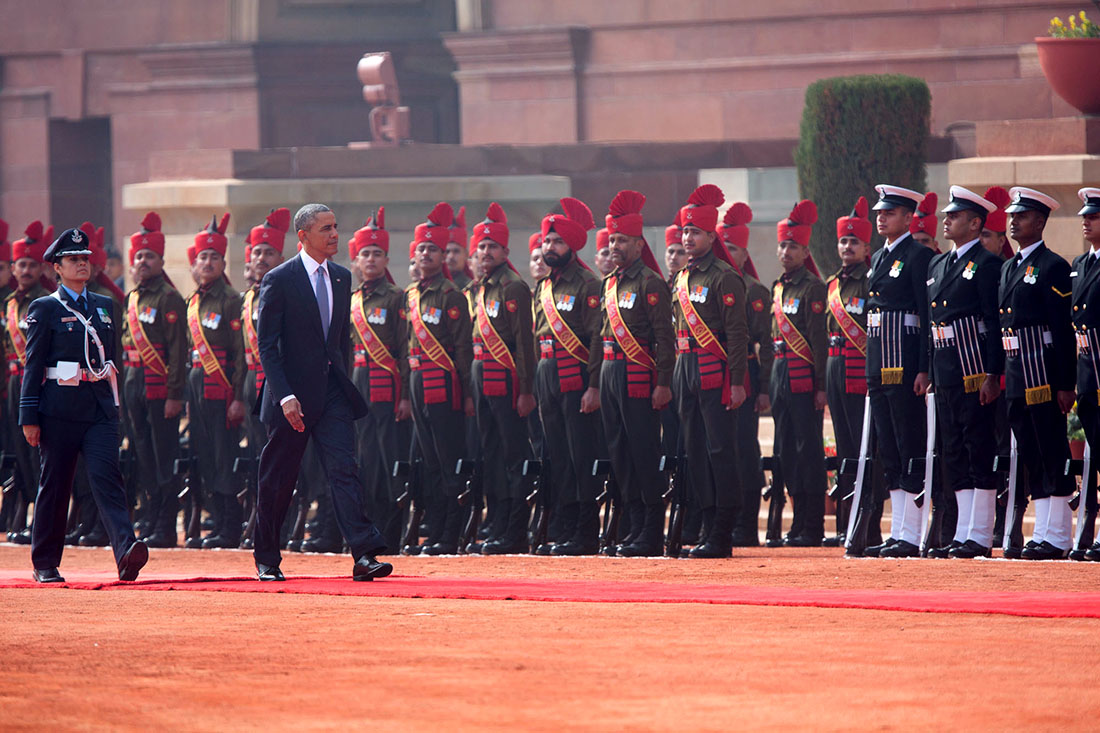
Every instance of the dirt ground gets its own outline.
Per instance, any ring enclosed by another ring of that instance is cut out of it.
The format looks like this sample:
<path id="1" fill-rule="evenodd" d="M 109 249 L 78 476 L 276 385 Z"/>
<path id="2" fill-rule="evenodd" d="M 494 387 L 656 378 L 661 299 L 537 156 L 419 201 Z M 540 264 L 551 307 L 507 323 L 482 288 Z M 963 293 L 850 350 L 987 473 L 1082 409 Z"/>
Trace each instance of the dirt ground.
<path id="1" fill-rule="evenodd" d="M 1100 707 L 1097 680 L 1100 624 L 1098 620 L 694 604 L 554 603 L 189 592 L 34 590 L 0 590 L 0 730 L 180 729 L 203 730 L 327 730 L 369 726 L 375 730 L 600 730 L 839 729 L 1096 730 Z M 428 576 L 583 578 L 797 587 L 1095 591 L 1100 565 L 1067 563 L 845 560 L 837 550 L 768 550 L 761 547 L 725 561 L 587 558 L 397 558 L 397 573 Z M 239 576 L 252 573 L 251 555 L 237 551 L 175 551 L 155 551 L 143 577 L 180 573 Z M 351 557 L 287 555 L 282 566 L 287 575 L 348 575 Z M 61 571 L 110 570 L 112 560 L 106 550 L 68 548 Z M 0 569 L 30 568 L 27 548 L 0 545 Z"/>

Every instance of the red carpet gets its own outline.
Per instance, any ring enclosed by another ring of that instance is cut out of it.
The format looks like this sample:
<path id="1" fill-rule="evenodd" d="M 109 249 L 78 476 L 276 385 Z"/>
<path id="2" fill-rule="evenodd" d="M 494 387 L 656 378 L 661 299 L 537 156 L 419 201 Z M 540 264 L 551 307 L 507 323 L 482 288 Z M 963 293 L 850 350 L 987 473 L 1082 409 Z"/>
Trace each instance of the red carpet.
<path id="1" fill-rule="evenodd" d="M 134 583 L 120 583 L 109 573 L 69 573 L 65 585 L 51 586 L 36 585 L 30 578 L 30 571 L 0 570 L 0 588 L 67 588 L 83 590 L 163 590 L 254 592 L 356 596 L 566 602 L 701 603 L 772 606 L 798 606 L 914 612 L 996 614 L 1038 617 L 1100 618 L 1100 592 L 1077 593 L 1032 591 L 978 592 L 952 591 L 850 590 L 583 580 L 563 580 L 508 578 L 394 576 L 380 581 L 356 583 L 348 577 L 293 577 L 283 583 L 263 583 L 244 577 L 216 578 L 163 576 L 142 579 Z"/>

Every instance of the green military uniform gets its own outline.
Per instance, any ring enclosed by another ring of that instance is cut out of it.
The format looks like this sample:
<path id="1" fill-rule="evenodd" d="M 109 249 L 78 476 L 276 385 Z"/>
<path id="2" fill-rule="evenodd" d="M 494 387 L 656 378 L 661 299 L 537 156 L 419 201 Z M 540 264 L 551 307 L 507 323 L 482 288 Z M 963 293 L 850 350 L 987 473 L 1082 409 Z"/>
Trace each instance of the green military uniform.
<path id="1" fill-rule="evenodd" d="M 744 385 L 746 380 L 748 335 L 745 283 L 740 274 L 712 251 L 694 259 L 677 275 L 672 296 L 672 307 L 676 322 L 677 356 L 673 382 L 675 406 L 680 417 L 681 439 L 694 501 L 702 511 L 708 532 L 696 555 L 729 555 L 734 518 L 741 499 L 739 467 L 736 458 L 737 437 L 734 416 L 728 409 L 731 385 Z"/>
<path id="2" fill-rule="evenodd" d="M 471 369 L 480 444 L 483 461 L 482 472 L 484 491 L 499 502 L 498 515 L 501 519 L 492 526 L 493 533 L 482 548 L 482 553 L 493 554 L 514 553 L 525 549 L 528 518 L 523 463 L 532 457 L 527 426 L 516 410 L 516 398 L 522 394 L 534 395 L 535 353 L 533 335 L 531 293 L 526 283 L 505 263 L 481 280 L 474 292 L 473 347 L 474 362 Z M 493 357 L 490 347 L 494 330 L 509 352 L 514 369 L 508 368 Z M 483 326 L 476 315 L 482 307 L 489 324 Z"/>
<path id="3" fill-rule="evenodd" d="M 241 505 L 236 498 L 237 490 L 232 468 L 238 452 L 240 428 L 227 426 L 227 408 L 232 401 L 243 401 L 246 370 L 240 318 L 242 298 L 222 277 L 191 294 L 188 303 L 188 332 L 192 357 L 188 381 L 188 404 L 192 445 L 206 496 L 213 501 L 215 529 L 203 542 L 203 548 L 239 546 L 242 527 Z M 203 349 L 210 349 L 220 368 L 204 368 Z M 196 329 L 201 330 L 201 337 L 196 337 Z"/>
<path id="4" fill-rule="evenodd" d="M 595 413 L 581 413 L 581 397 L 588 388 L 598 388 L 602 356 L 601 280 L 589 270 L 581 267 L 575 253 L 564 267 L 539 281 L 534 292 L 535 334 L 540 346 L 540 357 L 536 372 L 536 391 L 550 471 L 548 484 L 561 519 L 560 534 L 563 541 L 551 551 L 555 554 L 594 554 L 598 548 L 599 523 L 597 498 L 600 488 L 591 470 L 594 461 L 600 457 L 599 416 Z M 575 347 L 572 352 L 565 347 L 566 341 L 587 351 L 587 360 L 582 362 L 578 357 L 585 355 Z M 556 329 L 551 322 L 551 317 L 564 326 Z M 544 300 L 544 292 L 552 304 L 548 307 Z M 563 336 L 567 328 L 574 338 Z"/>
<path id="5" fill-rule="evenodd" d="M 736 435 L 737 443 L 735 457 L 741 489 L 741 505 L 736 514 L 733 536 L 733 546 L 755 546 L 759 543 L 758 524 L 762 489 L 765 480 L 760 464 L 761 454 L 758 435 L 760 414 L 756 411 L 756 395 L 769 393 L 768 381 L 773 361 L 769 288 L 751 275 L 742 273 L 746 291 L 744 301 L 748 331 L 747 358 L 748 384 L 745 402 L 735 410 Z"/>
<path id="6" fill-rule="evenodd" d="M 815 393 L 825 391 L 825 366 L 828 350 L 826 331 L 826 285 L 803 266 L 792 272 L 784 274 L 773 284 L 772 332 L 775 357 L 770 382 L 772 410 L 775 427 L 775 450 L 794 511 L 794 518 L 787 540 L 792 544 L 821 544 L 824 532 L 824 499 L 826 484 L 823 437 L 823 412 L 814 408 Z M 784 322 L 795 329 L 787 332 Z"/>
<path id="7" fill-rule="evenodd" d="M 438 274 L 430 279 L 411 284 L 406 291 L 405 307 L 410 321 L 408 340 L 409 385 L 408 389 L 413 411 L 415 438 L 423 464 L 422 483 L 427 509 L 425 520 L 431 529 L 423 547 L 433 552 L 444 551 L 457 546 L 462 514 L 457 498 L 460 492 L 460 484 L 454 468 L 463 451 L 462 441 L 456 439 L 463 431 L 465 417 L 463 400 L 470 383 L 470 368 L 472 353 L 470 320 L 467 300 L 451 281 Z M 417 314 L 425 333 L 425 341 L 437 341 L 453 365 L 453 371 L 429 358 L 417 332 Z M 413 313 L 411 305 L 413 296 L 419 296 L 419 314 Z"/>
<path id="8" fill-rule="evenodd" d="M 188 342 L 186 322 L 186 305 L 181 295 L 165 279 L 162 274 L 138 285 L 128 296 L 122 337 L 126 366 L 122 398 L 132 426 L 133 447 L 137 460 L 138 484 L 147 494 L 152 530 L 144 539 L 153 547 L 174 547 L 177 541 L 176 519 L 179 508 L 173 470 L 179 447 L 179 417 L 168 419 L 164 417 L 165 399 L 183 400 L 188 362 Z M 162 375 L 146 364 L 132 332 L 130 313 L 131 305 L 145 339 L 164 363 L 166 374 Z"/>
<path id="9" fill-rule="evenodd" d="M 34 502 L 39 482 L 39 450 L 28 445 L 18 424 L 19 404 L 24 364 L 14 345 L 11 334 L 13 309 L 16 316 L 15 325 L 25 342 L 27 332 L 26 315 L 30 305 L 37 298 L 50 294 L 40 283 L 36 282 L 25 292 L 13 291 L 6 297 L 4 311 L 5 318 L 4 345 L 8 368 L 6 428 L 15 462 L 13 468 L 13 491 L 20 499 L 15 508 L 15 516 L 8 539 L 21 544 L 30 544 L 29 534 L 25 532 L 25 513 L 28 506 Z"/>
<path id="10" fill-rule="evenodd" d="M 659 555 L 663 523 L 662 478 L 659 470 L 660 444 L 660 416 L 651 407 L 652 390 L 655 386 L 670 387 L 676 356 L 669 288 L 661 276 L 647 266 L 641 257 L 632 263 L 609 274 L 603 281 L 604 315 L 602 322 L 603 357 L 599 380 L 602 420 L 613 471 L 630 519 L 630 534 L 623 538 L 617 553 Z M 622 325 L 636 341 L 653 366 L 639 364 L 627 357 L 609 312 L 607 300 L 614 289 Z"/>
<path id="11" fill-rule="evenodd" d="M 400 400 L 408 398 L 408 361 L 406 357 L 408 334 L 404 291 L 388 282 L 384 276 L 374 281 L 365 282 L 353 296 L 351 337 L 353 357 L 352 380 L 370 406 L 369 414 L 356 422 L 358 461 L 367 514 L 374 518 L 389 547 L 399 547 L 401 539 L 401 513 L 395 504 L 400 492 L 392 476 L 393 462 L 407 458 L 407 447 L 403 453 L 394 409 Z M 362 297 L 362 314 L 370 331 L 366 334 L 380 343 L 394 360 L 390 366 L 398 371 L 397 377 L 372 358 L 360 333 L 356 315 L 356 301 Z"/>
<path id="12" fill-rule="evenodd" d="M 8 420 L 7 397 L 7 380 L 4 380 L 0 388 L 0 434 L 0 450 L 6 454 L 11 454 L 13 450 L 13 434 Z M 13 491 L 0 500 L 0 531 L 5 534 L 11 530 L 11 524 L 16 514 L 16 504 L 21 502 L 18 492 Z M 0 287 L 0 303 L 4 303 L 13 291 L 5 281 Z M 0 327 L 6 335 L 6 309 L 0 309 Z M 6 349 L 7 336 L 0 336 L 0 354 Z M 3 361 L 7 364 L 6 355 Z M 10 259 L 10 248 L 8 256 Z"/>

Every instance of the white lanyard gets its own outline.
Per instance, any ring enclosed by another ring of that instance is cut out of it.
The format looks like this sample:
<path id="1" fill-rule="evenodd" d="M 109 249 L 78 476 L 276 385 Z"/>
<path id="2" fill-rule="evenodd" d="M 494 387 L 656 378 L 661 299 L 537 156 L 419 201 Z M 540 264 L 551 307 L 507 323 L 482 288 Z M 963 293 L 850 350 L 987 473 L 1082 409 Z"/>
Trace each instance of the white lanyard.
<path id="1" fill-rule="evenodd" d="M 116 373 L 117 369 L 112 361 L 106 360 L 103 344 L 95 328 L 84 315 L 75 310 L 64 301 L 59 287 L 52 295 L 71 314 L 84 326 L 86 335 L 90 335 L 97 347 L 102 366 L 99 370 L 92 368 L 88 347 L 88 338 L 84 338 L 84 349 L 85 363 L 93 377 L 98 380 L 108 378 L 111 384 L 115 405 L 119 405 Z M 86 300 L 90 305 L 90 301 Z"/>

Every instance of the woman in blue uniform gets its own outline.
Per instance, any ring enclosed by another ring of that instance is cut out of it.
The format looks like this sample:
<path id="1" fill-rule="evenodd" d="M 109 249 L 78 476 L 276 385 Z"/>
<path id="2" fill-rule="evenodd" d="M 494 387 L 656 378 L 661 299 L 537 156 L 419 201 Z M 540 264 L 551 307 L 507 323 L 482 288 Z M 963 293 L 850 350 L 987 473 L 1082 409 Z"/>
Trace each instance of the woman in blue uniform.
<path id="1" fill-rule="evenodd" d="M 85 288 L 91 272 L 88 236 L 77 229 L 67 229 L 47 250 L 43 258 L 58 274 L 59 288 L 52 295 L 36 299 L 28 309 L 26 366 L 19 406 L 19 422 L 30 445 L 40 447 L 41 475 L 32 528 L 32 560 L 36 582 L 64 582 L 58 571 L 63 549 L 67 512 L 78 455 L 83 453 L 93 497 L 112 544 L 120 580 L 134 580 L 149 558 L 146 544 L 135 539 L 118 462 L 119 411 L 114 349 L 118 324 L 113 301 Z"/>

